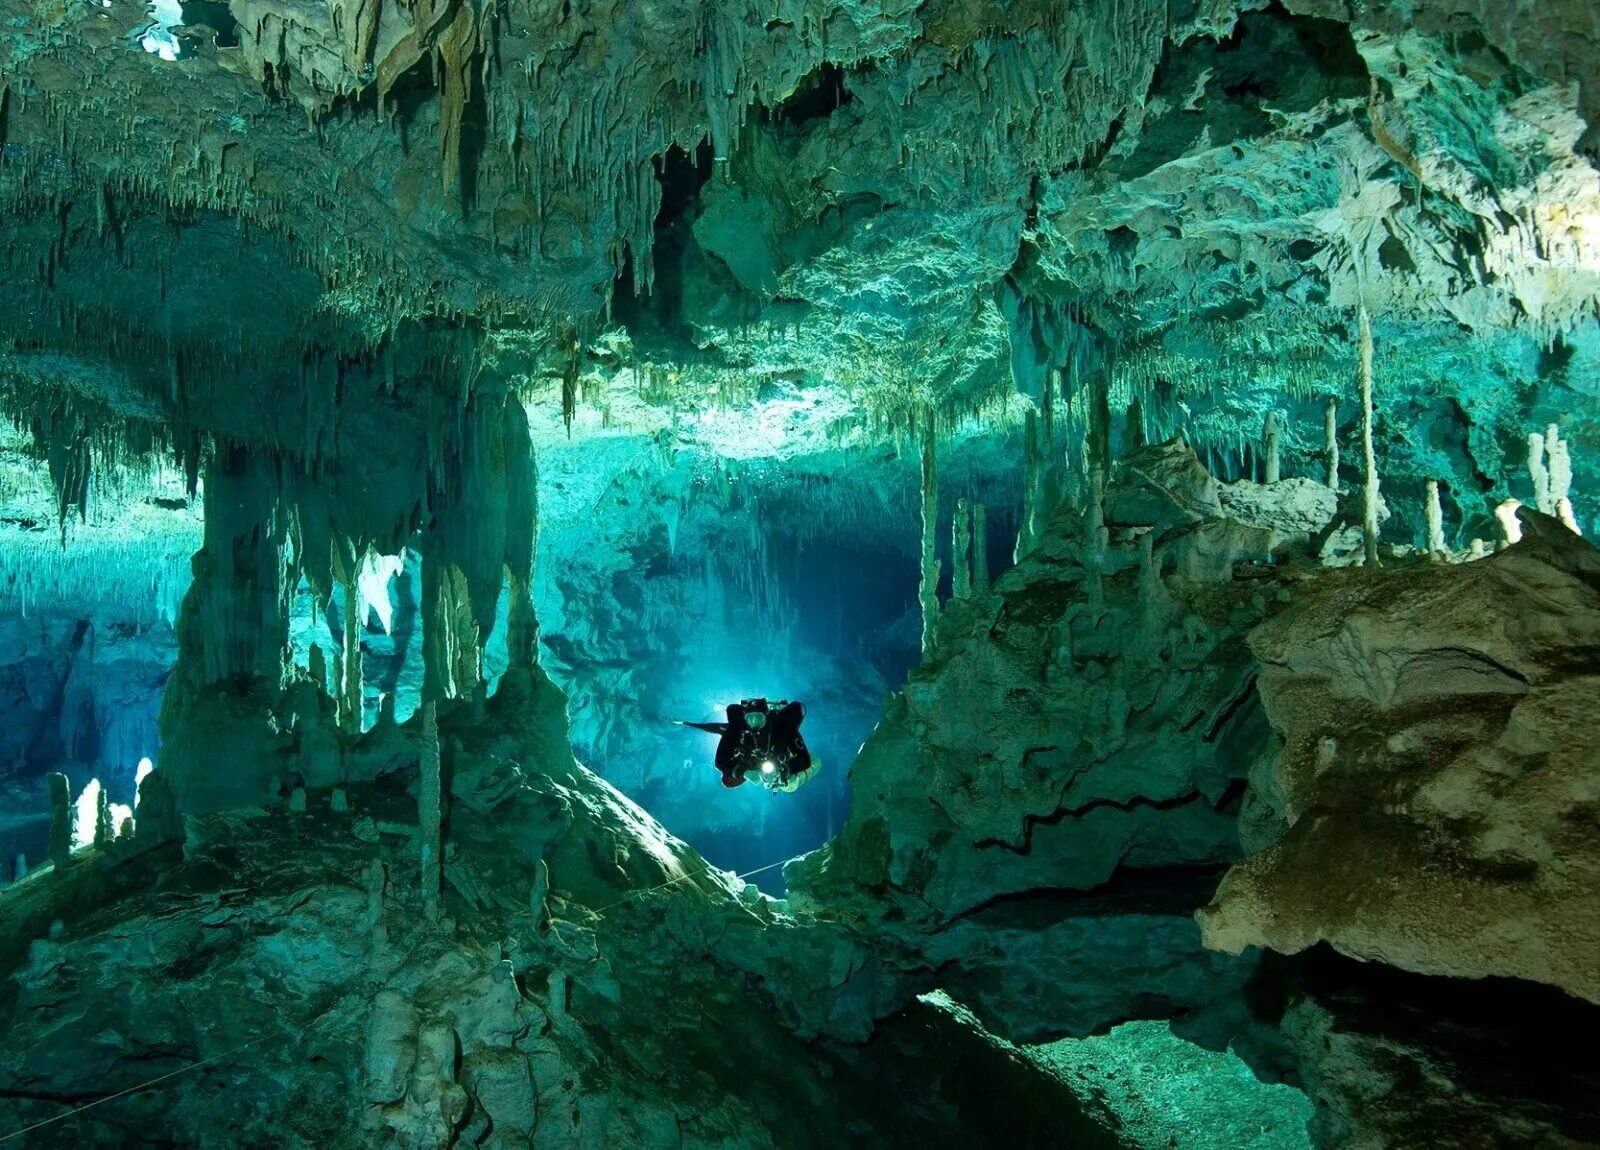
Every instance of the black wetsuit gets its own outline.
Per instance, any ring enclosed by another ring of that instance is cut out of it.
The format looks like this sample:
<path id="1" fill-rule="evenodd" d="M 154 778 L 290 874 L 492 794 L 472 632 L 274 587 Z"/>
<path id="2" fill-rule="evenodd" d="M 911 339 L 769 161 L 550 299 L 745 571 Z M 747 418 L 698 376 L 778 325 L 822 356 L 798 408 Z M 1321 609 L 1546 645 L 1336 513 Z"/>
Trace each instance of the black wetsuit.
<path id="1" fill-rule="evenodd" d="M 765 763 L 771 763 L 782 783 L 812 768 L 812 760 L 799 729 L 805 714 L 804 705 L 798 702 L 783 703 L 773 711 L 764 699 L 754 699 L 727 706 L 727 724 L 722 725 L 715 760 L 725 787 L 741 786 L 750 771 L 761 771 Z M 751 711 L 765 714 L 765 723 L 758 727 L 751 727 L 748 720 Z"/>

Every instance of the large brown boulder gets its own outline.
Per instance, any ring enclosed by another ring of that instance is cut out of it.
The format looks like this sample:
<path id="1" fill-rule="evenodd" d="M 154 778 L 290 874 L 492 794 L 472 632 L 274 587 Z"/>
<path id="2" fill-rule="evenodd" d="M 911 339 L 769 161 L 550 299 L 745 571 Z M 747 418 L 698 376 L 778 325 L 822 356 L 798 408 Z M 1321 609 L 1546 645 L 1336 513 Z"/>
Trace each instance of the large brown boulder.
<path id="1" fill-rule="evenodd" d="M 1289 828 L 1273 846 L 1236 864 L 1201 917 L 1207 944 L 1232 953 L 1254 945 L 1292 954 L 1324 940 L 1345 954 L 1423 973 L 1471 977 L 1508 976 L 1553 985 L 1596 1003 L 1600 995 L 1600 673 L 1600 551 L 1547 519 L 1530 515 L 1523 543 L 1468 566 L 1430 565 L 1383 573 L 1354 570 L 1304 584 L 1289 607 L 1254 629 L 1249 644 L 1262 664 L 1258 688 L 1269 719 L 1284 741 L 1281 752 L 1255 779 L 1255 791 L 1281 813 Z"/>

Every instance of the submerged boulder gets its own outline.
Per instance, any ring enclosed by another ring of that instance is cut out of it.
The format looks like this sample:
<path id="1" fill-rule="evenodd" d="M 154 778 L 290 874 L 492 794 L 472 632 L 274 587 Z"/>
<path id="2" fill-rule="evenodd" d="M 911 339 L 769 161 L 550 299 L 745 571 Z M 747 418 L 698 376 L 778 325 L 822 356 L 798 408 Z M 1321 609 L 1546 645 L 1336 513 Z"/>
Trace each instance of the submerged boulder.
<path id="1" fill-rule="evenodd" d="M 1560 527 L 1481 561 L 1459 565 L 1422 565 L 1380 574 L 1349 570 L 1307 585 L 1287 608 L 1252 632 L 1249 644 L 1261 662 L 1259 689 L 1267 715 L 1283 742 L 1257 783 L 1288 827 L 1277 844 L 1234 865 L 1203 920 L 1207 944 L 1233 952 L 1257 945 L 1292 954 L 1323 940 L 1345 953 L 1417 972 L 1468 977 L 1499 975 L 1553 985 L 1600 1003 L 1600 853 L 1593 830 L 1600 805 L 1600 740 L 1593 718 L 1600 709 L 1600 552 Z"/>

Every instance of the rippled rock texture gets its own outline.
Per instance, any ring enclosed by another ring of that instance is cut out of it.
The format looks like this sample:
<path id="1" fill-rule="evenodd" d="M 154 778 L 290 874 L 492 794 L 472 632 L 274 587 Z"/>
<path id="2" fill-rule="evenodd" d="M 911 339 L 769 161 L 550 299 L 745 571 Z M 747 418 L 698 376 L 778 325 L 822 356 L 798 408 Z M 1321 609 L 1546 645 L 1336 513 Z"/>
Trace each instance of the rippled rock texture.
<path id="1" fill-rule="evenodd" d="M 1423 565 L 1392 573 L 1358 572 L 1324 579 L 1251 634 L 1250 646 L 1260 660 L 1259 695 L 1282 745 L 1255 777 L 1259 792 L 1288 825 L 1277 844 L 1233 867 L 1205 916 L 1207 944 L 1233 951 L 1257 945 L 1292 954 L 1323 940 L 1346 954 L 1418 972 L 1468 978 L 1502 976 L 1549 984 L 1592 1002 L 1600 1001 L 1600 910 L 1593 896 L 1600 873 L 1593 828 L 1600 809 L 1600 739 L 1593 718 L 1600 703 L 1600 553 L 1553 520 L 1531 519 L 1525 541 L 1490 558 L 1463 565 Z"/>

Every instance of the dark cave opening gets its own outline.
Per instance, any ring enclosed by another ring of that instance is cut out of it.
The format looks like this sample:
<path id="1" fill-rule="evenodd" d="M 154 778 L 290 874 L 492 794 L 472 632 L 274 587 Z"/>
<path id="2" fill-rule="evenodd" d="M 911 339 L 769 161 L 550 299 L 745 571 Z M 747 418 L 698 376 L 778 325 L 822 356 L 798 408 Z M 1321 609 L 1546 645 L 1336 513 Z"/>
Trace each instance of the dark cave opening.
<path id="1" fill-rule="evenodd" d="M 819 68 L 803 77 L 788 97 L 773 108 L 761 107 L 759 113 L 763 122 L 778 123 L 801 127 L 832 116 L 835 111 L 853 102 L 856 96 L 849 90 L 846 70 L 835 63 L 825 62 Z"/>
<path id="2" fill-rule="evenodd" d="M 236 47 L 239 43 L 239 26 L 227 4 L 214 0 L 187 0 L 181 5 L 183 16 L 183 27 L 191 29 L 208 29 L 212 35 L 215 47 L 220 48 Z"/>
<path id="3" fill-rule="evenodd" d="M 653 272 L 652 288 L 641 294 L 635 287 L 635 271 L 640 254 L 628 249 L 622 268 L 612 285 L 612 318 L 628 330 L 636 343 L 681 342 L 692 334 L 684 320 L 684 294 L 686 273 L 705 260 L 691 231 L 699 209 L 700 193 L 714 173 L 714 161 L 710 139 L 701 139 L 690 152 L 674 144 L 652 162 L 661 190 L 660 206 L 653 227 L 651 261 Z"/>

